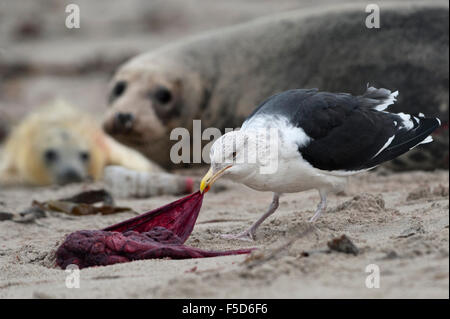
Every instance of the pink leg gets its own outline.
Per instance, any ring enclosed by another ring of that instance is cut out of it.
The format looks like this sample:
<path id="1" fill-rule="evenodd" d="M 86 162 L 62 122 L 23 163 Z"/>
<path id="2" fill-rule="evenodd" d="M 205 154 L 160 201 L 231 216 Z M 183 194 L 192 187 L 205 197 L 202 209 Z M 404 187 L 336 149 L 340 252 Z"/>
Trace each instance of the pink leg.
<path id="1" fill-rule="evenodd" d="M 323 190 L 319 190 L 319 192 L 321 199 L 320 203 L 319 203 L 315 213 L 311 219 L 310 218 L 309 222 L 315 222 L 326 209 L 327 204 L 326 199 L 326 192 Z"/>
<path id="2" fill-rule="evenodd" d="M 255 240 L 255 234 L 257 229 L 260 225 L 266 219 L 275 212 L 279 205 L 279 198 L 280 194 L 276 193 L 274 193 L 272 202 L 267 212 L 258 219 L 250 228 L 245 231 L 238 234 L 230 234 L 222 235 L 223 238 L 230 239 L 237 239 L 242 240 L 251 241 Z"/>

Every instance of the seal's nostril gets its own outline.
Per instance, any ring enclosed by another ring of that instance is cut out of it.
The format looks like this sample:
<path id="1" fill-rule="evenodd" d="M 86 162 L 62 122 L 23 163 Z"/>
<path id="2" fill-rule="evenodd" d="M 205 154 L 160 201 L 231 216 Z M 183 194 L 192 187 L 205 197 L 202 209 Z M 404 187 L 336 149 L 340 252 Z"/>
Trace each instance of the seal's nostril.
<path id="1" fill-rule="evenodd" d="M 64 170 L 64 172 L 59 176 L 58 183 L 62 185 L 70 183 L 79 182 L 81 182 L 83 179 L 82 175 L 76 170 L 71 168 L 67 168 L 69 169 Z"/>
<path id="2" fill-rule="evenodd" d="M 128 129 L 132 127 L 134 121 L 134 117 L 133 114 L 129 113 L 124 113 L 118 112 L 120 113 L 116 113 L 114 123 L 115 121 L 116 126 L 120 127 L 121 128 L 126 128 Z"/>

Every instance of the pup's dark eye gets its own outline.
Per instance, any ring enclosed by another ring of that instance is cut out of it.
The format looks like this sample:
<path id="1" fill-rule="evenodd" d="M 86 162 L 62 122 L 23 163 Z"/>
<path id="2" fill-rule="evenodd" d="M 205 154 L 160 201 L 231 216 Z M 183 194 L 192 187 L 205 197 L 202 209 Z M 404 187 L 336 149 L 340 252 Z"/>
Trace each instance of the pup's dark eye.
<path id="1" fill-rule="evenodd" d="M 79 154 L 82 161 L 85 162 L 89 161 L 90 157 L 90 154 L 87 152 L 80 152 L 80 154 Z"/>
<path id="2" fill-rule="evenodd" d="M 235 152 L 232 153 L 232 158 L 235 159 L 237 154 L 236 150 Z"/>
<path id="3" fill-rule="evenodd" d="M 49 163 L 52 163 L 58 160 L 58 154 L 55 150 L 51 149 L 49 149 L 45 151 L 44 156 L 45 161 Z"/>
<path id="4" fill-rule="evenodd" d="M 127 85 L 128 84 L 124 81 L 120 81 L 116 83 L 112 91 L 112 96 L 116 98 L 120 96 L 125 92 Z"/>
<path id="5" fill-rule="evenodd" d="M 154 97 L 159 103 L 164 104 L 166 104 L 170 102 L 172 99 L 172 95 L 170 91 L 166 88 L 165 87 L 161 87 L 157 89 L 158 90 L 154 93 Z"/>

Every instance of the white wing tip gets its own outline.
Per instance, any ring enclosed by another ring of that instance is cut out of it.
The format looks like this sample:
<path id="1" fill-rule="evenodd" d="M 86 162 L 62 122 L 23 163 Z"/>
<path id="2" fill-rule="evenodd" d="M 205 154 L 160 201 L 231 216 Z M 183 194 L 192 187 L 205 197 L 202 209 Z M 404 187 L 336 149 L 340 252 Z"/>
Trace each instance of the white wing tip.
<path id="1" fill-rule="evenodd" d="M 411 150 L 418 146 L 419 145 L 424 144 L 431 143 L 433 140 L 432 136 L 429 136 L 426 138 L 421 142 L 417 144 L 410 148 L 410 150 Z"/>
<path id="2" fill-rule="evenodd" d="M 430 135 L 421 142 L 418 144 L 424 144 L 431 143 L 433 140 L 432 136 Z"/>

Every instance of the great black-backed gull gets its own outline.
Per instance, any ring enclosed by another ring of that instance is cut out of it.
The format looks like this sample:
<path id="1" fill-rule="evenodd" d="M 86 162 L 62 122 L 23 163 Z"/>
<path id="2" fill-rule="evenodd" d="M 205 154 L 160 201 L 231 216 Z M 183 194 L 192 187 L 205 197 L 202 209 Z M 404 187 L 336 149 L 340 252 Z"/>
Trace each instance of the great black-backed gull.
<path id="1" fill-rule="evenodd" d="M 386 108 L 395 102 L 398 93 L 381 88 L 368 87 L 364 95 L 356 96 L 345 93 L 320 92 L 316 89 L 298 89 L 286 91 L 272 96 L 262 103 L 246 120 L 239 131 L 230 132 L 217 139 L 210 150 L 211 167 L 202 180 L 200 188 L 202 192 L 207 191 L 217 178 L 226 174 L 233 180 L 259 191 L 270 191 L 274 193 L 273 200 L 268 211 L 247 230 L 237 235 L 229 235 L 228 238 L 254 239 L 257 227 L 278 208 L 280 194 L 298 192 L 313 189 L 318 189 L 321 200 L 314 215 L 309 221 L 314 222 L 326 208 L 326 197 L 328 192 L 341 190 L 347 181 L 347 176 L 371 169 L 406 152 L 419 144 L 432 142 L 431 133 L 441 125 L 438 118 L 425 118 L 423 114 L 415 116 L 402 113 L 395 114 L 387 112 Z"/>

